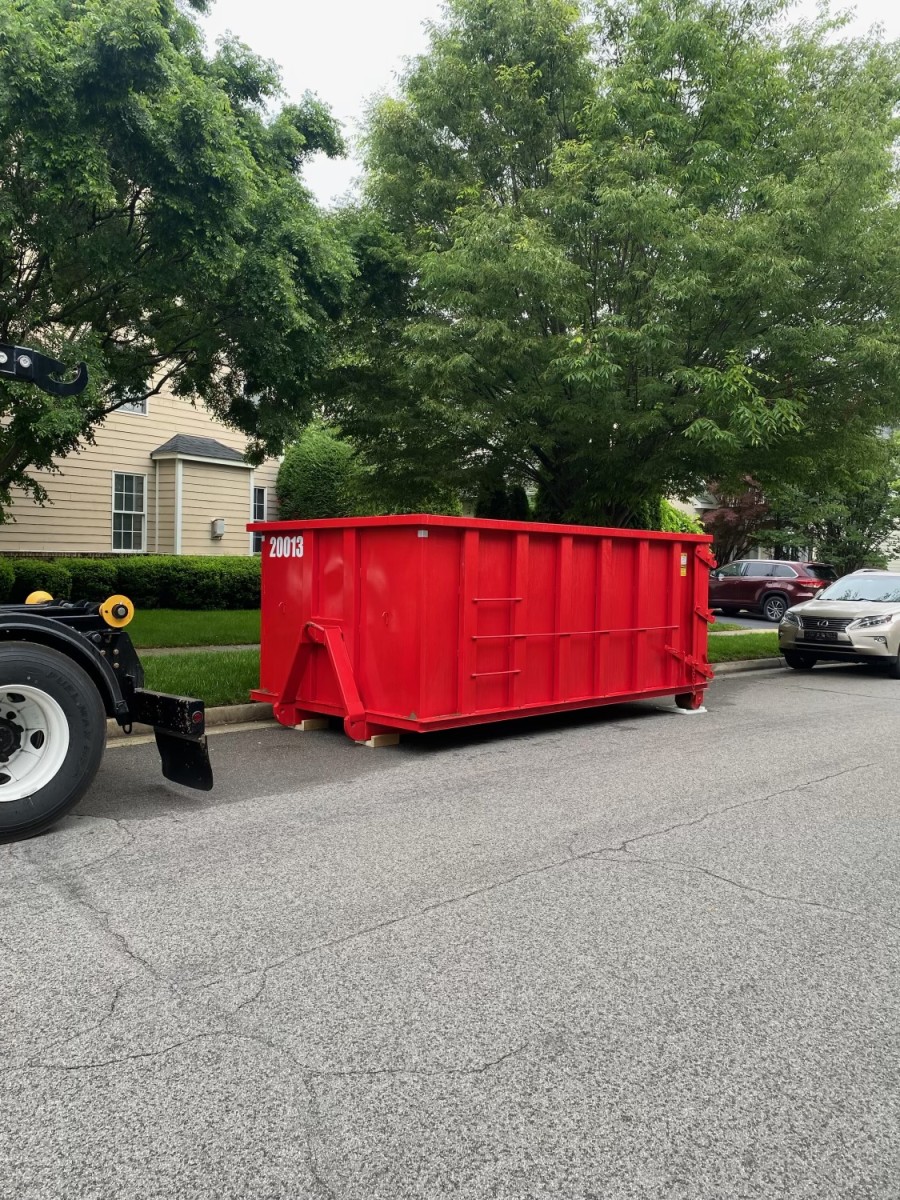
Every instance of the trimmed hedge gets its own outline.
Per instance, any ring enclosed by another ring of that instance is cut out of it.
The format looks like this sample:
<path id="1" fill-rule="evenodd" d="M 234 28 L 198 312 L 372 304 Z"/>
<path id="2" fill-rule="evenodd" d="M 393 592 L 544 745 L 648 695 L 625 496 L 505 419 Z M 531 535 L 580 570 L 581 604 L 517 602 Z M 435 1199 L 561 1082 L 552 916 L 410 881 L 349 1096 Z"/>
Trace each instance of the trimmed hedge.
<path id="1" fill-rule="evenodd" d="M 8 600 L 14 587 L 15 577 L 15 571 L 11 562 L 6 559 L 0 559 L 0 602 L 4 602 Z"/>
<path id="2" fill-rule="evenodd" d="M 10 597 L 14 602 L 21 603 L 34 591 L 46 591 L 55 599 L 63 600 L 71 598 L 72 576 L 65 566 L 56 561 L 46 561 L 35 559 L 18 559 L 12 561 L 11 565 L 14 571 L 14 581 Z"/>
<path id="3" fill-rule="evenodd" d="M 11 599 L 21 603 L 31 591 L 46 590 L 57 599 L 101 600 L 112 594 L 121 593 L 131 598 L 138 608 L 211 609 L 250 609 L 260 607 L 260 561 L 259 557 L 203 556 L 128 556 L 111 558 L 58 559 L 50 561 L 31 559 L 0 560 L 0 593 L 7 575 L 12 574 Z"/>

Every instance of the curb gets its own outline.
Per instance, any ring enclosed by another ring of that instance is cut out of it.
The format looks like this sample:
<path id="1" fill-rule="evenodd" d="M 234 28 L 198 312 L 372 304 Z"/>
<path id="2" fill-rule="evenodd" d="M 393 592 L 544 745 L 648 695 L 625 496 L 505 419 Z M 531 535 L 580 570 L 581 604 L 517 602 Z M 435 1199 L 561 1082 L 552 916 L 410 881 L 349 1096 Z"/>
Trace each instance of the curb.
<path id="1" fill-rule="evenodd" d="M 206 710 L 206 726 L 208 727 L 269 721 L 273 719 L 272 705 L 254 702 L 244 704 L 214 707 Z M 107 740 L 113 740 L 127 736 L 115 720 L 107 720 Z M 135 723 L 133 727 L 133 735 L 153 735 L 153 727 Z"/>
<path id="2" fill-rule="evenodd" d="M 206 710 L 206 727 L 211 727 L 262 722 L 273 720 L 272 704 L 253 702 L 238 705 L 218 706 Z M 751 671 L 781 669 L 785 665 L 782 658 L 764 659 L 711 664 L 715 673 L 715 677 Z M 113 740 L 127 736 L 115 720 L 108 720 L 107 725 L 107 740 Z M 153 730 L 151 726 L 136 724 L 133 728 L 133 735 L 153 735 Z"/>
<path id="3" fill-rule="evenodd" d="M 784 668 L 785 664 L 783 659 L 779 657 L 743 661 L 727 662 L 719 664 L 710 664 L 714 671 L 715 677 L 736 673 L 758 670 L 770 670 Z"/>
<path id="4" fill-rule="evenodd" d="M 255 650 L 260 650 L 260 643 L 251 643 L 249 644 L 231 644 L 200 646 L 159 647 L 136 647 L 139 657 L 170 656 L 189 654 L 199 654 Z"/>

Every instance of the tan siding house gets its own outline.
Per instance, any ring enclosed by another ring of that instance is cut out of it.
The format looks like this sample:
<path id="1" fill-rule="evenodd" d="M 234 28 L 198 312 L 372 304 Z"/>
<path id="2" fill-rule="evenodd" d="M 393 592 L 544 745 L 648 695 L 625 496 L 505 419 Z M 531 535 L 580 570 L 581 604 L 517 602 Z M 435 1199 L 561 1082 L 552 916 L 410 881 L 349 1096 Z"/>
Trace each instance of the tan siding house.
<path id="1" fill-rule="evenodd" d="M 60 474 L 47 473 L 42 479 L 52 502 L 40 508 L 24 496 L 13 505 L 12 521 L 0 527 L 0 553 L 150 553 L 206 555 L 246 555 L 254 552 L 253 539 L 245 527 L 249 520 L 275 516 L 275 484 L 279 462 L 271 458 L 255 469 L 242 458 L 247 438 L 215 421 L 203 407 L 164 393 L 150 398 L 144 405 L 113 412 L 96 434 L 96 444 L 59 461 Z"/>

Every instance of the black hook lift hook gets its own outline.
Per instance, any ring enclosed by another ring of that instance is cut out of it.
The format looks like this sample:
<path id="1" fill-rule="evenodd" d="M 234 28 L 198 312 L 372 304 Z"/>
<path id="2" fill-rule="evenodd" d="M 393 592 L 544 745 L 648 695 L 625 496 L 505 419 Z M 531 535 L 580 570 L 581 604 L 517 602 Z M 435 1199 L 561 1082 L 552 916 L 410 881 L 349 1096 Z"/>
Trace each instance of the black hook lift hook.
<path id="1" fill-rule="evenodd" d="M 78 363 L 75 380 L 64 381 L 54 377 L 64 374 L 67 368 L 57 360 L 28 348 L 0 343 L 0 380 L 31 382 L 46 393 L 62 397 L 78 395 L 85 390 L 88 382 L 88 371 L 85 363 Z"/>

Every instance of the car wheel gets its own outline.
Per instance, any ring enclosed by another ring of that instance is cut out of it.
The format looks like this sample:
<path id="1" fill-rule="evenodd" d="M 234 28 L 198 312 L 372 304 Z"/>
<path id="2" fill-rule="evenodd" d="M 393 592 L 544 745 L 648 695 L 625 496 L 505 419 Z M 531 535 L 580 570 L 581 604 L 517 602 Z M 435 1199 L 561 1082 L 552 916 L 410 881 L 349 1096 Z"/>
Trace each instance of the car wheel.
<path id="1" fill-rule="evenodd" d="M 900 655 L 899 655 L 888 660 L 887 665 L 887 673 L 890 678 L 896 679 L 900 679 Z"/>
<path id="2" fill-rule="evenodd" d="M 818 660 L 816 656 L 796 651 L 784 651 L 783 656 L 786 663 L 789 667 L 795 670 L 810 670 L 814 667 Z"/>
<path id="3" fill-rule="evenodd" d="M 36 835 L 57 821 L 77 803 L 96 775 L 106 743 L 106 715 L 98 689 L 81 667 L 59 651 L 40 645 L 17 642 L 0 646 L 0 843 Z"/>
<path id="4" fill-rule="evenodd" d="M 762 608 L 764 619 L 772 623 L 780 623 L 783 618 L 788 606 L 784 597 L 780 595 L 771 595 L 766 597 L 763 603 Z"/>

